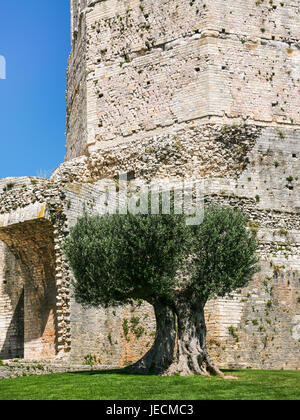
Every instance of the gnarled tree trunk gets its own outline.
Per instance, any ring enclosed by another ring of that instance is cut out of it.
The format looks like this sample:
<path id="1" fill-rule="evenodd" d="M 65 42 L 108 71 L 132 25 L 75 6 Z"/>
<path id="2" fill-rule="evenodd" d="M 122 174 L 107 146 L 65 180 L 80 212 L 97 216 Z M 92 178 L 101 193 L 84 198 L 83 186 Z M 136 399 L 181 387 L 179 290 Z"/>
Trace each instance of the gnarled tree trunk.
<path id="1" fill-rule="evenodd" d="M 222 372 L 213 364 L 209 357 L 206 346 L 206 329 L 204 313 L 204 306 L 201 302 L 192 300 L 185 297 L 178 298 L 174 308 L 165 305 L 159 302 L 154 302 L 154 307 L 157 325 L 156 338 L 153 346 L 147 354 L 140 360 L 129 368 L 130 372 L 146 374 L 155 374 L 169 376 L 176 374 L 183 376 L 193 375 L 195 374 L 208 376 L 212 375 L 223 376 Z"/>
<path id="2" fill-rule="evenodd" d="M 156 334 L 155 341 L 152 347 L 145 356 L 133 365 L 128 368 L 129 371 L 133 373 L 162 375 L 168 368 L 174 360 L 176 341 L 176 317 L 174 311 L 166 305 L 156 301 L 153 305 L 154 307 L 156 319 Z"/>
<path id="3" fill-rule="evenodd" d="M 195 374 L 209 376 L 223 376 L 222 372 L 211 361 L 207 351 L 206 342 L 206 328 L 204 312 L 204 305 L 199 301 L 195 301 L 188 299 L 181 299 L 179 298 L 176 305 L 178 332 L 177 337 L 177 351 L 172 364 L 169 367 L 164 374 L 169 375 L 178 374 L 182 376 L 194 375 Z"/>

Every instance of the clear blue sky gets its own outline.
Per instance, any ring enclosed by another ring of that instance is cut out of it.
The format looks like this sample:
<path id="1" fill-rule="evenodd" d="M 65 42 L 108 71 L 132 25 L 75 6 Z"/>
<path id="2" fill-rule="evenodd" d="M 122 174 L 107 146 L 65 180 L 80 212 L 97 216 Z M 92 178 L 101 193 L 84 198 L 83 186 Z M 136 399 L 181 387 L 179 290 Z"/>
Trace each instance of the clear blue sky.
<path id="1" fill-rule="evenodd" d="M 42 171 L 50 172 L 63 162 L 65 153 L 65 126 L 66 114 L 65 97 L 67 60 L 70 49 L 70 33 L 69 0 L 17 0 L 2 2 L 0 13 L 0 56 L 5 56 L 7 68 L 7 80 L 0 79 L 0 178 L 11 176 L 36 176 Z"/>

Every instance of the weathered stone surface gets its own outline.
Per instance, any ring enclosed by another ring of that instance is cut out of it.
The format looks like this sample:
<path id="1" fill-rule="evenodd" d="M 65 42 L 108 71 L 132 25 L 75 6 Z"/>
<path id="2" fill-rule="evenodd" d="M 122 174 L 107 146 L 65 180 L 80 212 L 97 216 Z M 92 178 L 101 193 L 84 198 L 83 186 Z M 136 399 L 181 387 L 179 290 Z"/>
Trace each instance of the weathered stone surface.
<path id="1" fill-rule="evenodd" d="M 15 359 L 14 361 L 8 360 L 3 362 L 3 366 L 0 366 L 0 380 L 20 377 L 33 376 L 45 375 L 57 373 L 80 372 L 98 370 L 104 370 L 114 368 L 119 368 L 119 366 L 111 366 L 95 364 L 90 365 L 84 364 L 69 363 L 57 362 L 50 362 L 32 361 L 28 360 L 26 361 Z"/>
<path id="2" fill-rule="evenodd" d="M 175 134 L 185 129 L 188 122 L 192 122 L 196 126 L 212 122 L 231 123 L 246 119 L 250 122 L 264 125 L 287 126 L 300 125 L 298 72 L 300 59 L 299 41 L 300 25 L 295 17 L 299 11 L 299 4 L 291 0 L 283 2 L 275 1 L 271 4 L 254 0 L 236 2 L 224 0 L 193 1 L 144 0 L 73 2 L 73 49 L 70 59 L 68 92 L 67 160 L 106 147 L 107 143 L 117 145 L 124 141 L 130 142 L 168 133 Z"/>

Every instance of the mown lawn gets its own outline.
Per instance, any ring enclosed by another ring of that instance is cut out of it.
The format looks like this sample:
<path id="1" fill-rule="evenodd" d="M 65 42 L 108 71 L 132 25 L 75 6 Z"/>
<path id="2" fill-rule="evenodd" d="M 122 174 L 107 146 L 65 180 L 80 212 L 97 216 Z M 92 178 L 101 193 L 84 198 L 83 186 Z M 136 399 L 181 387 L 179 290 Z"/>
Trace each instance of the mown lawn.
<path id="1" fill-rule="evenodd" d="M 238 376 L 239 381 L 225 380 L 217 378 L 189 377 L 163 377 L 130 375 L 121 370 L 115 371 L 85 372 L 61 374 L 55 374 L 47 376 L 34 376 L 0 381 L 0 400 L 300 400 L 300 371 L 260 371 L 244 370 L 227 371 L 228 375 Z"/>

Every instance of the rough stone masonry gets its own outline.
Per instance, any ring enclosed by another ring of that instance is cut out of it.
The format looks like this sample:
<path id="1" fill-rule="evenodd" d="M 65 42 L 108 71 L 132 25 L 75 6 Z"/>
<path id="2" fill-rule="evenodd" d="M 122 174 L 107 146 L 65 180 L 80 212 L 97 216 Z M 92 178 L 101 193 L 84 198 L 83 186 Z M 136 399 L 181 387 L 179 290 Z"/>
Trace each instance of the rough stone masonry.
<path id="1" fill-rule="evenodd" d="M 123 366 L 139 359 L 152 345 L 155 334 L 155 323 L 152 308 L 141 301 L 123 308 L 84 309 L 74 301 L 71 284 L 72 276 L 60 245 L 83 211 L 96 213 L 103 210 L 108 195 L 101 185 L 101 180 L 122 174 L 152 182 L 162 178 L 176 181 L 186 178 L 202 182 L 206 202 L 226 204 L 242 210 L 250 217 L 249 226 L 260 240 L 261 273 L 257 274 L 249 286 L 230 297 L 209 302 L 206 313 L 209 334 L 208 343 L 212 357 L 220 367 L 294 369 L 300 368 L 300 99 L 300 5 L 298 0 L 71 0 L 72 30 L 72 51 L 69 58 L 67 96 L 67 145 L 66 160 L 48 180 L 37 178 L 9 178 L 0 181 L 0 359 L 53 360 L 81 363 L 85 360 L 113 366 Z"/>

